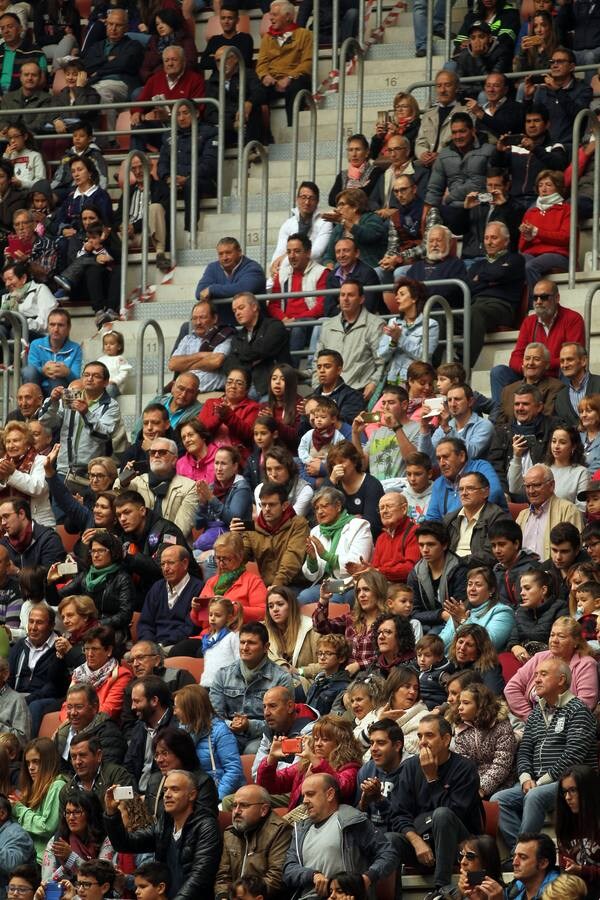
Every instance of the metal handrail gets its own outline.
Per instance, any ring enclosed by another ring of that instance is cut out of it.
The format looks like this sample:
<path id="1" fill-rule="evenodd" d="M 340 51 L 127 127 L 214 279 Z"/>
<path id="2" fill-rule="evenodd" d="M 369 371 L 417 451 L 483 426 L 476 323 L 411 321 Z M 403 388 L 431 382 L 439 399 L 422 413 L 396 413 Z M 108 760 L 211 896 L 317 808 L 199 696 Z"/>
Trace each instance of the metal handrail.
<path id="1" fill-rule="evenodd" d="M 584 305 L 584 323 L 586 338 L 586 348 L 588 359 L 590 355 L 591 343 L 591 331 L 592 309 L 592 305 L 595 294 L 600 291 L 600 283 L 595 284 L 590 286 L 587 292 Z"/>
<path id="2" fill-rule="evenodd" d="M 339 42 L 339 0 L 332 0 L 332 69 L 338 69 Z"/>
<path id="3" fill-rule="evenodd" d="M 529 70 L 520 72 L 507 72 L 503 73 L 508 80 L 518 80 L 530 75 L 543 75 L 548 74 L 548 69 Z M 435 86 L 435 79 L 431 78 L 427 80 L 415 82 L 410 85 L 406 88 L 406 93 L 411 93 L 420 88 L 430 88 Z M 485 75 L 478 75 L 476 76 L 466 76 L 460 78 L 460 84 L 481 83 L 485 80 Z M 599 65 L 597 64 L 584 64 L 575 66 L 574 71 L 579 72 L 592 70 L 596 71 Z"/>
<path id="4" fill-rule="evenodd" d="M 181 106 L 188 106 L 191 110 L 191 161 L 189 201 L 190 205 L 190 249 L 195 249 L 197 245 L 198 195 L 198 112 L 193 102 L 185 98 L 180 98 L 174 103 L 171 115 L 170 130 L 171 140 L 170 171 L 170 257 L 172 266 L 176 266 L 177 253 L 176 238 L 177 222 L 176 218 L 177 202 L 177 147 L 178 139 L 177 112 Z"/>
<path id="5" fill-rule="evenodd" d="M 161 327 L 157 321 L 153 319 L 148 319 L 142 322 L 137 338 L 136 355 L 137 362 L 135 396 L 135 419 L 138 420 L 142 412 L 143 390 L 144 335 L 148 327 L 152 327 L 156 334 L 158 346 L 158 364 L 157 387 L 156 396 L 161 395 L 163 389 L 165 365 L 165 344 L 164 335 Z"/>
<path id="6" fill-rule="evenodd" d="M 131 150 L 124 161 L 122 208 L 122 252 L 120 276 L 120 312 L 124 317 L 126 310 L 127 282 L 127 272 L 129 249 L 128 232 L 131 188 L 130 179 L 131 165 L 133 158 L 139 158 L 143 167 L 143 198 L 142 221 L 142 254 L 140 284 L 141 293 L 145 291 L 148 281 L 148 246 L 149 240 L 150 164 L 147 156 L 143 151 Z M 170 248 L 172 253 L 174 248 Z"/>
<path id="7" fill-rule="evenodd" d="M 292 158 L 290 172 L 290 207 L 294 208 L 297 188 L 299 129 L 300 106 L 303 101 L 307 103 L 310 113 L 310 126 L 311 136 L 309 144 L 309 179 L 315 183 L 316 176 L 317 132 L 317 104 L 310 91 L 303 89 L 297 93 L 294 99 L 292 115 Z"/>
<path id="8" fill-rule="evenodd" d="M 365 46 L 366 23 L 365 20 L 365 0 L 359 0 L 358 25 L 358 31 L 357 38 L 359 43 L 361 47 Z"/>
<path id="9" fill-rule="evenodd" d="M 237 47 L 227 44 L 219 63 L 219 91 L 218 98 L 221 112 L 218 122 L 218 139 L 219 147 L 225 147 L 225 82 L 226 78 L 225 65 L 227 57 L 232 55 L 238 59 L 239 83 L 238 112 L 238 168 L 237 183 L 239 196 L 243 174 L 242 159 L 244 143 L 244 106 L 246 94 L 246 65 L 243 55 Z M 222 179 L 223 174 L 221 169 L 221 183 L 218 182 L 217 189 L 218 197 L 222 197 L 223 191 Z M 222 214 L 222 205 L 218 208 L 218 212 Z"/>
<path id="10" fill-rule="evenodd" d="M 261 160 L 261 233 L 262 238 L 261 245 L 261 263 L 263 270 L 267 269 L 268 214 L 268 188 L 269 160 L 268 151 L 263 144 L 257 141 L 252 141 L 245 145 L 243 156 L 243 166 L 246 173 L 249 163 L 249 154 L 253 149 L 259 153 Z M 242 190 L 240 198 L 240 241 L 243 253 L 246 253 L 247 237 L 248 193 L 248 179 L 244 178 L 242 185 Z"/>
<path id="11" fill-rule="evenodd" d="M 319 40 L 320 18 L 320 0 L 313 0 L 312 25 L 312 53 L 311 76 L 311 90 L 314 95 L 317 91 L 320 83 L 318 74 L 319 54 Z"/>
<path id="12" fill-rule="evenodd" d="M 570 206 L 571 205 L 569 244 L 568 287 L 574 289 L 577 264 L 578 242 L 578 217 L 577 212 L 579 188 L 579 151 L 581 139 L 582 121 L 587 118 L 595 139 L 593 197 L 592 230 L 592 270 L 596 271 L 598 267 L 598 253 L 600 201 L 600 139 L 600 125 L 595 112 L 590 109 L 583 109 L 576 115 L 573 128 L 572 162 Z"/>
<path id="13" fill-rule="evenodd" d="M 356 132 L 360 133 L 362 129 L 364 86 L 364 62 L 366 51 L 363 45 L 356 38 L 350 37 L 343 42 L 340 53 L 337 126 L 336 143 L 336 172 L 340 171 L 342 167 L 344 136 L 344 120 L 346 85 L 346 67 L 349 50 L 353 48 L 358 60 L 358 67 L 357 71 L 358 85 L 356 115 Z"/>
<path id="14" fill-rule="evenodd" d="M 428 298 L 423 309 L 423 339 L 422 360 L 427 363 L 429 356 L 429 328 L 428 328 L 431 311 L 435 306 L 440 306 L 444 312 L 446 321 L 446 362 L 451 363 L 454 358 L 454 320 L 453 311 L 446 299 L 440 295 L 434 294 Z"/>
<path id="15" fill-rule="evenodd" d="M 4 421 L 9 413 L 10 397 L 10 371 L 8 366 L 5 366 L 0 369 L 0 374 L 2 381 L 2 402 L 3 406 L 2 415 Z M 8 360 L 10 356 L 10 351 L 9 342 L 5 334 L 0 334 L 0 347 L 3 359 Z"/>
<path id="16" fill-rule="evenodd" d="M 21 384 L 21 354 L 27 354 L 29 347 L 29 327 L 27 319 L 23 314 L 15 310 L 0 310 L 0 319 L 8 320 L 13 329 L 13 386 L 16 393 Z M 3 359 L 9 359 L 6 355 Z"/>

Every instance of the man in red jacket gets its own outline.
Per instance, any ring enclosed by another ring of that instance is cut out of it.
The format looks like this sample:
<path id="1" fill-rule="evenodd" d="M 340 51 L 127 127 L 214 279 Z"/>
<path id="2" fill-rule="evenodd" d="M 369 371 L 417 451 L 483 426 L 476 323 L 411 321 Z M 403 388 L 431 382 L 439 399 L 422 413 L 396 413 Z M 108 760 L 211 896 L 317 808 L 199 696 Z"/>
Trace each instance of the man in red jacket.
<path id="1" fill-rule="evenodd" d="M 163 69 L 150 77 L 136 98 L 140 102 L 154 100 L 196 99 L 205 95 L 205 84 L 203 75 L 186 67 L 185 53 L 182 47 L 170 44 L 162 53 Z M 135 135 L 135 129 L 160 128 L 170 124 L 170 107 L 159 106 L 154 109 L 147 107 L 133 108 L 131 116 L 131 126 L 134 131 L 132 138 L 132 146 L 139 150 L 146 150 L 148 142 L 159 149 L 162 141 L 162 132 L 155 135 Z"/>
<path id="2" fill-rule="evenodd" d="M 533 291 L 533 313 L 525 318 L 521 326 L 516 344 L 509 361 L 509 365 L 498 365 L 493 367 L 490 378 L 492 397 L 497 409 L 500 405 L 502 392 L 506 386 L 520 380 L 523 376 L 523 358 L 527 345 L 534 342 L 543 343 L 550 351 L 550 366 L 547 374 L 559 377 L 559 361 L 561 346 L 565 343 L 579 343 L 586 347 L 585 327 L 583 317 L 577 312 L 561 306 L 558 286 L 550 280 L 543 279 L 535 284 Z"/>
<path id="3" fill-rule="evenodd" d="M 326 288 L 329 270 L 311 258 L 312 243 L 307 234 L 295 233 L 288 238 L 286 255 L 281 262 L 278 272 L 274 278 L 272 292 L 276 294 L 299 292 L 303 290 L 312 291 Z M 286 325 L 299 320 L 323 317 L 325 300 L 323 296 L 301 297 L 269 301 L 267 305 L 267 314 L 282 321 Z M 299 350 L 309 345 L 313 328 L 308 326 L 290 328 L 290 350 Z"/>
<path id="4" fill-rule="evenodd" d="M 406 582 L 409 573 L 420 558 L 420 553 L 416 533 L 418 527 L 407 515 L 408 504 L 406 498 L 398 492 L 390 492 L 383 495 L 379 502 L 379 509 L 383 531 L 376 540 L 371 566 L 382 573 L 390 582 Z"/>

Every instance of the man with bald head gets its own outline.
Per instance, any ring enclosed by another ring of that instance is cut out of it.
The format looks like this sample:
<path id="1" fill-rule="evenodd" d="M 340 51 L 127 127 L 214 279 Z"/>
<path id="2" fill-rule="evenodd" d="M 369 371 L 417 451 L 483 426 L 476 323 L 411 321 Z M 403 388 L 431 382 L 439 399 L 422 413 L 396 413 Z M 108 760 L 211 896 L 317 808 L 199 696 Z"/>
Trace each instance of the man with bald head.
<path id="1" fill-rule="evenodd" d="M 151 825 L 132 831 L 127 830 L 122 820 L 119 805 L 114 798 L 114 784 L 106 791 L 104 823 L 112 845 L 116 850 L 134 853 L 154 853 L 156 861 L 169 866 L 172 878 L 170 896 L 171 900 L 187 900 L 191 897 L 212 897 L 214 881 L 221 853 L 221 836 L 216 821 L 216 789 L 213 782 L 212 792 L 214 803 L 197 802 L 199 790 L 195 774 L 176 768 L 165 777 L 163 792 L 163 808 Z M 204 782 L 211 779 L 200 772 L 199 778 Z"/>
<path id="2" fill-rule="evenodd" d="M 310 734 L 317 716 L 315 712 L 304 703 L 295 703 L 293 691 L 281 685 L 268 689 L 263 698 L 263 712 L 265 724 L 263 735 L 252 766 L 252 775 L 254 779 L 260 763 L 268 754 L 274 736 L 296 737 Z M 296 755 L 292 754 L 278 761 L 277 768 L 281 769 L 293 764 Z"/>
<path id="3" fill-rule="evenodd" d="M 316 774 L 306 777 L 302 785 L 303 800 L 307 808 L 308 818 L 297 825 L 294 838 L 289 847 L 284 869 L 284 882 L 287 889 L 306 900 L 315 900 L 326 895 L 328 880 L 347 865 L 349 874 L 361 876 L 367 890 L 395 870 L 398 864 L 398 857 L 388 838 L 377 830 L 365 813 L 342 803 L 339 783 L 329 774 Z"/>
<path id="4" fill-rule="evenodd" d="M 498 792 L 490 798 L 500 804 L 499 828 L 510 853 L 514 849 L 520 832 L 541 832 L 547 814 L 555 809 L 559 780 L 568 768 L 574 765 L 589 765 L 596 769 L 596 728 L 594 716 L 583 702 L 570 691 L 572 675 L 571 670 L 566 662 L 547 651 L 537 655 L 534 679 L 535 690 L 538 699 L 527 719 L 517 755 L 517 767 L 518 783 L 512 787 Z M 509 689 L 506 696 L 510 704 Z"/>
<path id="5" fill-rule="evenodd" d="M 390 491 L 382 496 L 379 501 L 379 509 L 383 530 L 376 541 L 371 565 L 373 569 L 379 571 L 391 582 L 406 582 L 408 575 L 420 558 L 420 552 L 416 534 L 418 526 L 407 516 L 408 504 L 405 495 Z"/>
<path id="6" fill-rule="evenodd" d="M 234 882 L 242 875 L 259 875 L 264 878 L 268 888 L 268 897 L 273 897 L 283 889 L 282 873 L 286 854 L 292 835 L 291 827 L 271 810 L 271 798 L 265 789 L 257 785 L 248 785 L 238 789 L 233 799 L 232 825 L 225 830 L 223 837 L 223 849 L 214 891 L 216 900 L 224 900 L 229 897 L 229 890 Z"/>
<path id="7" fill-rule="evenodd" d="M 561 522 L 570 522 L 581 532 L 584 526 L 583 516 L 575 504 L 556 496 L 554 474 L 548 465 L 538 464 L 529 468 L 523 477 L 524 490 L 529 506 L 518 514 L 517 521 L 523 532 L 523 546 L 537 553 L 541 560 L 549 559 L 551 554 L 550 533 L 553 527 Z"/>
<path id="8" fill-rule="evenodd" d="M 6 421 L 21 421 L 29 424 L 32 420 L 36 420 L 44 399 L 42 391 L 38 384 L 32 382 L 23 384 L 18 388 L 17 395 L 17 409 L 11 411 L 7 416 Z"/>

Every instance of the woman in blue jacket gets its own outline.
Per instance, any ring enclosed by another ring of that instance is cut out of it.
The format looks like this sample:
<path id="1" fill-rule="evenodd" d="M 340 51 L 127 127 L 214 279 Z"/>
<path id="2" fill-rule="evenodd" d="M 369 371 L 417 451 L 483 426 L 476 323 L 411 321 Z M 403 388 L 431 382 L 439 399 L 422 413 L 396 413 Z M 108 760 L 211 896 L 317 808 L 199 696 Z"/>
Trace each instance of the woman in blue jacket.
<path id="1" fill-rule="evenodd" d="M 450 596 L 444 605 L 445 610 L 450 613 L 450 617 L 446 622 L 440 634 L 447 651 L 454 638 L 456 631 L 461 624 L 476 624 L 482 626 L 487 632 L 491 642 L 497 652 L 504 651 L 515 622 L 513 609 L 507 605 L 498 602 L 497 583 L 492 569 L 486 566 L 477 566 L 469 568 L 467 574 L 466 602 Z"/>
<path id="2" fill-rule="evenodd" d="M 210 701 L 208 691 L 200 685 L 187 685 L 174 694 L 174 713 L 181 725 L 191 736 L 196 746 L 196 751 L 202 770 L 214 779 L 220 801 L 246 783 L 236 739 L 225 722 L 217 716 Z"/>

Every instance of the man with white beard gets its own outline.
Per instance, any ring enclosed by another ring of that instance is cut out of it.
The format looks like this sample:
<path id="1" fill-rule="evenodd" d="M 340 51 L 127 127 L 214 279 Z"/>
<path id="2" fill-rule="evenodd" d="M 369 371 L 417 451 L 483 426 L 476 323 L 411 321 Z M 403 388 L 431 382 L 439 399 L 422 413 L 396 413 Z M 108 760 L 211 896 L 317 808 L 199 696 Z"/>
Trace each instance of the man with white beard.
<path id="1" fill-rule="evenodd" d="M 177 444 L 173 441 L 162 437 L 154 440 L 149 448 L 150 472 L 135 477 L 128 486 L 130 490 L 137 491 L 143 498 L 147 508 L 178 526 L 186 539 L 190 538 L 198 507 L 198 502 L 195 483 L 192 479 L 176 474 L 176 465 L 178 457 Z M 115 490 L 119 490 L 119 480 L 116 481 Z"/>

